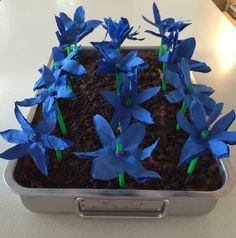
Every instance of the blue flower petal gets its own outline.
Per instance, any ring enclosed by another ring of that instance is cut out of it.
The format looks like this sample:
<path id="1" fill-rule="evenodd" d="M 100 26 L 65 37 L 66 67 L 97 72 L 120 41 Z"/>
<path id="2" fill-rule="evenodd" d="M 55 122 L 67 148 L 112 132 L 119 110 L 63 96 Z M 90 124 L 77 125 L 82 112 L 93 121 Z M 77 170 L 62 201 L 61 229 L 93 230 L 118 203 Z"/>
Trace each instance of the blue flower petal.
<path id="1" fill-rule="evenodd" d="M 24 101 L 18 101 L 15 103 L 19 106 L 26 107 L 31 106 L 42 103 L 44 101 L 48 94 L 47 95 L 46 91 L 44 91 L 38 95 L 36 96 L 38 97 L 27 99 L 22 100 Z"/>
<path id="2" fill-rule="evenodd" d="M 30 124 L 25 118 L 20 111 L 16 103 L 15 106 L 15 110 L 14 110 L 16 118 L 17 118 L 17 120 L 21 126 L 21 128 L 24 130 L 22 131 L 26 131 L 31 132 L 32 130 L 32 128 Z"/>
<path id="3" fill-rule="evenodd" d="M 159 142 L 159 138 L 157 141 L 150 146 L 142 150 L 140 154 L 141 154 L 140 156 L 140 160 L 144 160 L 149 157 L 150 157 L 153 151 L 156 147 Z"/>
<path id="4" fill-rule="evenodd" d="M 52 111 L 52 108 L 54 108 L 55 102 L 55 98 L 53 97 L 47 97 L 43 104 L 43 113 L 45 116 Z"/>
<path id="5" fill-rule="evenodd" d="M 115 111 L 113 115 L 112 120 L 110 124 L 111 128 L 113 128 L 114 129 L 118 124 L 121 120 L 122 116 L 121 118 L 121 111 Z M 122 126 L 125 128 L 125 125 Z M 126 117 L 128 116 L 126 115 L 125 115 Z"/>
<path id="6" fill-rule="evenodd" d="M 155 22 L 157 25 L 161 24 L 161 19 L 159 11 L 157 6 L 155 2 L 153 4 L 153 13 Z"/>
<path id="7" fill-rule="evenodd" d="M 130 111 L 127 111 L 122 113 L 121 111 L 121 117 L 120 122 L 121 128 L 122 130 L 126 130 L 129 125 L 132 118 L 131 115 Z"/>
<path id="8" fill-rule="evenodd" d="M 42 133 L 47 134 L 51 134 L 55 128 L 56 127 L 57 119 L 56 107 L 55 110 L 51 110 L 50 113 L 48 113 L 46 117 L 44 117 L 42 121 L 37 125 L 36 129 Z"/>
<path id="9" fill-rule="evenodd" d="M 114 148 L 115 146 L 115 136 L 112 130 L 112 129 L 107 121 L 101 116 L 97 114 L 93 118 L 94 125 L 98 136 L 101 143 L 104 147 L 110 148 Z"/>
<path id="10" fill-rule="evenodd" d="M 221 113 L 224 105 L 223 103 L 218 103 L 215 107 L 214 109 L 209 116 L 208 120 L 207 121 L 208 126 L 210 126 L 218 117 Z"/>
<path id="11" fill-rule="evenodd" d="M 48 176 L 48 154 L 46 149 L 45 146 L 40 143 L 32 143 L 30 147 L 29 153 L 34 161 L 34 162 L 37 167 L 41 172 L 42 173 L 46 176 Z"/>
<path id="12" fill-rule="evenodd" d="M 206 64 L 206 63 L 201 62 L 194 60 L 190 60 L 190 69 L 193 71 L 205 73 L 207 73 L 211 71 L 211 68 L 207 65 Z"/>
<path id="13" fill-rule="evenodd" d="M 19 144 L 17 145 L 16 145 L 12 147 L 4 152 L 0 154 L 0 157 L 7 160 L 11 160 L 18 159 L 27 154 L 29 149 L 29 145 L 27 144 Z"/>
<path id="14" fill-rule="evenodd" d="M 235 113 L 233 109 L 232 111 L 231 111 L 224 116 L 215 123 L 212 129 L 213 130 L 217 128 L 217 129 L 226 130 L 228 129 L 235 119 Z"/>
<path id="15" fill-rule="evenodd" d="M 221 159 L 227 157 L 229 157 L 229 147 L 223 142 L 219 140 L 215 139 L 208 141 L 209 149 L 212 153 L 216 159 Z"/>
<path id="16" fill-rule="evenodd" d="M 167 69 L 165 73 L 167 82 L 171 84 L 173 87 L 178 88 L 184 87 L 184 86 L 181 79 L 180 78 L 178 73 L 172 71 Z"/>
<path id="17" fill-rule="evenodd" d="M 64 65 L 63 65 L 61 69 L 68 73 L 74 75 L 72 76 L 78 77 L 86 74 L 86 71 L 84 67 L 76 61 L 75 60 L 71 60 L 68 62 Z"/>
<path id="18" fill-rule="evenodd" d="M 50 135 L 49 136 L 45 136 L 43 139 L 44 144 L 49 148 L 51 149 L 60 150 L 64 150 L 72 146 L 73 144 L 73 142 L 69 140 L 62 138 Z"/>
<path id="19" fill-rule="evenodd" d="M 171 58 L 172 58 L 172 62 L 176 60 L 184 58 L 191 59 L 192 56 L 195 48 L 196 46 L 196 42 L 195 38 L 191 37 L 192 38 L 188 38 L 182 41 L 181 42 L 174 51 Z"/>
<path id="20" fill-rule="evenodd" d="M 11 129 L 9 130 L 5 130 L 7 131 L 0 132 L 0 135 L 7 141 L 11 143 L 12 143 L 19 144 L 17 143 L 22 144 L 27 143 L 28 139 L 26 134 L 23 131 Z"/>
<path id="21" fill-rule="evenodd" d="M 138 183 L 142 183 L 152 179 L 159 179 L 161 178 L 159 174 L 157 172 L 153 171 L 151 171 L 145 170 L 141 163 L 133 157 L 132 156 L 128 158 L 127 157 L 125 165 L 125 169 L 128 175 L 138 182 Z"/>
<path id="22" fill-rule="evenodd" d="M 110 155 L 104 155 L 106 156 L 101 156 L 93 160 L 92 169 L 92 175 L 95 179 L 104 180 L 109 180 L 117 177 L 120 173 L 124 172 L 124 163 L 122 159 L 116 159 L 117 161 Z"/>
<path id="23" fill-rule="evenodd" d="M 210 96 L 213 92 L 214 93 L 215 90 L 210 87 L 200 84 L 193 84 L 194 91 L 196 91 L 198 93 L 208 93 L 206 94 Z"/>
<path id="24" fill-rule="evenodd" d="M 97 157 L 102 154 L 104 149 L 100 149 L 95 151 L 89 152 L 82 152 L 76 151 L 78 152 L 73 152 L 73 156 L 74 155 L 82 159 L 88 159 Z"/>
<path id="25" fill-rule="evenodd" d="M 184 95 L 183 90 L 177 89 L 175 90 L 170 92 L 165 95 L 166 99 L 171 103 L 176 103 L 182 101 L 184 99 L 183 95 L 183 93 Z"/>
<path id="26" fill-rule="evenodd" d="M 146 101 L 155 95 L 160 91 L 160 87 L 155 87 L 147 89 L 146 89 L 139 93 L 136 98 L 137 102 L 136 100 L 137 103 L 142 103 Z"/>
<path id="27" fill-rule="evenodd" d="M 51 86 L 55 81 L 54 75 L 53 74 L 51 70 L 49 70 L 51 69 L 45 66 L 43 66 L 43 70 L 42 75 L 44 82 L 47 87 L 47 88 L 51 87 Z"/>
<path id="28" fill-rule="evenodd" d="M 233 132 L 222 131 L 220 132 L 213 137 L 213 138 L 223 141 L 228 144 L 232 145 L 236 144 L 236 132 L 233 131 Z"/>
<path id="29" fill-rule="evenodd" d="M 180 160 L 178 166 L 179 167 L 180 167 L 189 163 L 196 158 L 201 156 L 207 152 L 207 148 L 204 145 L 196 143 L 192 138 L 191 136 L 190 136 L 184 145 L 184 146 L 182 150 Z"/>
<path id="30" fill-rule="evenodd" d="M 60 88 L 57 92 L 56 96 L 54 97 L 59 98 L 71 99 L 75 97 L 74 93 L 66 86 L 67 87 L 60 87 Z"/>
<path id="31" fill-rule="evenodd" d="M 118 109 L 120 107 L 121 101 L 120 97 L 118 96 L 114 93 L 110 91 L 106 90 L 105 90 L 101 92 L 102 97 L 116 109 Z"/>
<path id="32" fill-rule="evenodd" d="M 185 87 L 187 87 L 192 84 L 190 77 L 190 68 L 188 60 L 186 58 L 182 58 L 181 62 L 178 65 L 178 66 L 180 69 L 180 71 L 183 77 L 183 82 L 184 80 Z"/>
<path id="33" fill-rule="evenodd" d="M 201 130 L 205 130 L 207 128 L 206 113 L 204 109 L 200 103 L 196 101 L 193 101 L 190 107 L 191 119 L 194 123 L 197 128 L 201 131 Z"/>
<path id="34" fill-rule="evenodd" d="M 145 128 L 143 124 L 141 123 L 135 123 L 131 125 L 117 137 L 116 142 L 116 144 L 122 144 L 124 148 L 135 147 L 137 147 L 142 141 L 145 135 Z"/>
<path id="35" fill-rule="evenodd" d="M 177 114 L 177 120 L 183 130 L 185 130 L 188 134 L 193 135 L 197 135 L 198 133 L 196 129 L 185 117 L 181 111 L 178 111 Z"/>
<path id="36" fill-rule="evenodd" d="M 53 61 L 55 62 L 59 62 L 63 60 L 64 58 L 64 54 L 62 50 L 63 49 L 61 49 L 57 47 L 53 47 L 52 50 Z"/>
<path id="37" fill-rule="evenodd" d="M 74 20 L 79 24 L 84 23 L 85 19 L 85 12 L 83 7 L 81 6 L 79 6 L 76 10 L 74 14 Z"/>
<path id="38" fill-rule="evenodd" d="M 147 110 L 139 106 L 135 106 L 137 107 L 133 108 L 132 112 L 132 116 L 136 119 L 142 122 L 144 122 L 148 124 L 153 124 L 154 122 L 153 118 L 151 116 L 150 112 Z"/>

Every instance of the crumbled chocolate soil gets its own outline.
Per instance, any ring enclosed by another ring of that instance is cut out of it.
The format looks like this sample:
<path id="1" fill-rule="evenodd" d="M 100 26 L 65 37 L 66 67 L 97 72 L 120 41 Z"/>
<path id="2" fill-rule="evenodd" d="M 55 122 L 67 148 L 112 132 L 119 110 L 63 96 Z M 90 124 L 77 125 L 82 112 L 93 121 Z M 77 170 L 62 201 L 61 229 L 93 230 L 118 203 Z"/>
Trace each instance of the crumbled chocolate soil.
<path id="1" fill-rule="evenodd" d="M 91 175 L 91 171 L 92 159 L 82 160 L 70 154 L 75 151 L 92 151 L 101 148 L 100 144 L 93 125 L 93 115 L 100 114 L 110 122 L 113 110 L 102 98 L 100 92 L 105 89 L 115 90 L 115 80 L 113 75 L 93 75 L 96 68 L 97 51 L 80 50 L 80 62 L 84 65 L 87 70 L 88 74 L 81 78 L 72 80 L 73 90 L 78 98 L 72 101 L 60 100 L 59 102 L 65 121 L 68 131 L 68 138 L 76 143 L 73 147 L 63 152 L 63 161 L 58 163 L 54 151 L 50 151 L 49 174 L 47 178 L 39 172 L 35 166 L 32 159 L 28 156 L 20 159 L 15 172 L 16 181 L 22 186 L 34 188 L 101 188 L 118 189 L 118 178 L 108 181 L 101 181 L 93 179 Z M 141 146 L 144 147 L 150 145 L 159 137 L 160 141 L 152 156 L 143 162 L 145 168 L 157 171 L 162 176 L 162 180 L 154 180 L 138 184 L 125 174 L 125 189 L 166 190 L 194 190 L 209 191 L 219 189 L 222 184 L 222 180 L 218 166 L 214 158 L 209 155 L 203 156 L 199 161 L 195 171 L 192 176 L 187 176 L 187 165 L 177 170 L 177 165 L 179 161 L 181 150 L 188 136 L 184 131 L 176 132 L 176 113 L 182 105 L 173 105 L 167 102 L 162 92 L 161 92 L 142 105 L 150 111 L 155 121 L 155 125 L 146 125 L 146 136 Z M 149 65 L 148 69 L 141 70 L 139 80 L 139 88 L 142 89 L 161 85 L 161 65 L 157 60 L 156 51 L 142 50 L 138 53 Z M 41 118 L 40 106 L 38 108 L 33 123 L 37 123 Z M 58 126 L 54 134 L 62 136 Z"/>

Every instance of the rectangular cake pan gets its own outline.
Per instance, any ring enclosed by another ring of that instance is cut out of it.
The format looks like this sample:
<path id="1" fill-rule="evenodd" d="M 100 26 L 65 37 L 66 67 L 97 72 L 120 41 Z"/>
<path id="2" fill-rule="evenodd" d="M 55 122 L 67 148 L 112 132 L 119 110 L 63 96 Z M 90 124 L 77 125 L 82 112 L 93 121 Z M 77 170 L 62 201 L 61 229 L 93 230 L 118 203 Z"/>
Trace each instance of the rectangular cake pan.
<path id="1" fill-rule="evenodd" d="M 12 191 L 19 195 L 22 202 L 26 208 L 33 212 L 46 213 L 74 213 L 79 216 L 84 218 L 88 217 L 107 218 L 162 218 L 168 215 L 202 215 L 210 212 L 215 206 L 219 198 L 230 192 L 235 184 L 236 178 L 234 171 L 228 159 L 218 161 L 218 165 L 222 178 L 222 185 L 220 189 L 213 191 L 195 191 L 149 190 L 135 190 L 103 189 L 76 189 L 30 188 L 24 187 L 18 184 L 15 179 L 14 174 L 17 167 L 18 160 L 8 162 L 7 166 L 4 173 L 4 179 L 6 183 Z M 32 121 L 37 107 L 32 107 L 27 120 Z M 137 48 L 140 49 L 153 49 L 154 47 Z M 85 48 L 89 50 L 92 48 Z M 49 66 L 51 61 L 50 59 Z"/>

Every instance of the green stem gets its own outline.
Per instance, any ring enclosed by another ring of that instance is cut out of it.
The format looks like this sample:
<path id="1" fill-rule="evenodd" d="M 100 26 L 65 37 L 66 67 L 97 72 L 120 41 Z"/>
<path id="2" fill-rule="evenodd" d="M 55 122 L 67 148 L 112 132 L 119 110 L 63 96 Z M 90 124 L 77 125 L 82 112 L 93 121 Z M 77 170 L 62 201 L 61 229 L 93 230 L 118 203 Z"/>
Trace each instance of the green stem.
<path id="1" fill-rule="evenodd" d="M 70 46 L 67 46 L 66 49 L 67 53 L 67 57 L 71 52 L 71 50 Z"/>
<path id="2" fill-rule="evenodd" d="M 166 94 L 167 90 L 166 79 L 166 75 L 165 71 L 166 73 L 167 62 L 163 62 L 162 77 L 162 89 Z M 161 42 L 159 50 L 159 58 L 161 58 L 164 54 L 164 53 L 169 51 L 169 47 L 166 47 L 166 50 L 164 47 L 162 39 L 161 38 Z"/>
<path id="3" fill-rule="evenodd" d="M 182 102 L 181 111 L 184 115 L 185 114 L 187 109 L 187 104 L 185 100 Z M 181 129 L 181 127 L 179 123 L 177 123 L 176 128 L 177 131 L 180 131 Z"/>
<path id="4" fill-rule="evenodd" d="M 62 160 L 62 152 L 59 150 L 55 150 L 56 156 L 58 161 L 61 162 Z"/>
<path id="5" fill-rule="evenodd" d="M 125 180 L 124 179 L 124 173 L 120 173 L 119 176 L 119 187 L 120 189 L 124 189 Z"/>
<path id="6" fill-rule="evenodd" d="M 58 119 L 58 123 L 59 121 L 60 128 L 64 136 L 67 136 L 68 133 L 66 128 L 62 114 L 59 106 L 58 101 L 56 101 L 57 112 L 58 116 L 57 115 Z"/>
<path id="7" fill-rule="evenodd" d="M 119 97 L 120 95 L 120 90 L 121 76 L 120 74 L 116 74 L 116 93 Z"/>
<path id="8" fill-rule="evenodd" d="M 120 95 L 120 84 L 122 79 L 120 74 L 116 74 L 116 93 L 119 97 Z M 124 189 L 125 180 L 124 175 L 124 173 L 120 173 L 118 177 L 119 181 L 119 187 L 120 189 Z M 120 133 L 122 132 L 122 128 L 120 122 L 119 123 L 119 129 Z M 116 52 L 120 52 L 120 48 L 115 49 L 118 51 Z"/>
<path id="9" fill-rule="evenodd" d="M 192 160 L 188 168 L 187 173 L 188 175 L 192 175 L 195 170 L 196 166 L 198 162 L 198 158 L 199 160 L 198 156 L 196 159 Z"/>
<path id="10" fill-rule="evenodd" d="M 159 57 L 160 59 L 163 55 L 163 42 L 161 38 L 161 41 L 159 49 Z"/>

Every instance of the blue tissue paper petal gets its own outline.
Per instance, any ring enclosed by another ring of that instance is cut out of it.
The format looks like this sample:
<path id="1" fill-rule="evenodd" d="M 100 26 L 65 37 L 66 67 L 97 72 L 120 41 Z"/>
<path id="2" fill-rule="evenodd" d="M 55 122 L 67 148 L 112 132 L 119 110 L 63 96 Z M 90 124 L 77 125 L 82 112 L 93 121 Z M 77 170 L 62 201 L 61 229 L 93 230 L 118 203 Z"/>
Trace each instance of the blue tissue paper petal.
<path id="1" fill-rule="evenodd" d="M 150 113 L 150 112 L 143 108 L 139 106 L 136 106 L 132 111 L 132 116 L 136 119 L 142 122 L 144 122 L 148 124 L 153 124 L 154 122 L 154 121 Z"/>
<path id="2" fill-rule="evenodd" d="M 119 96 L 118 96 L 114 93 L 110 91 L 106 90 L 105 90 L 101 92 L 102 97 L 116 109 L 120 107 L 121 101 Z"/>
<path id="3" fill-rule="evenodd" d="M 223 130 L 227 130 L 233 122 L 235 119 L 235 114 L 234 110 L 232 110 L 216 122 L 213 127 L 212 130 L 215 128 Z"/>
<path id="4" fill-rule="evenodd" d="M 221 113 L 224 105 L 223 103 L 218 103 L 214 108 L 214 109 L 209 116 L 207 122 L 208 126 L 210 126 L 218 117 Z"/>
<path id="5" fill-rule="evenodd" d="M 42 121 L 37 125 L 36 129 L 42 133 L 49 134 L 51 134 L 55 128 L 56 126 L 57 121 L 57 117 L 56 108 L 55 110 L 51 110 L 51 111 L 48 115 L 47 113 L 47 117 L 44 117 Z"/>
<path id="6" fill-rule="evenodd" d="M 74 60 L 70 60 L 70 61 L 66 63 L 68 64 L 63 65 L 61 69 L 68 73 L 69 73 L 74 76 L 78 77 L 86 74 L 86 71 L 84 67 L 76 61 Z"/>
<path id="7" fill-rule="evenodd" d="M 95 158 L 97 157 L 102 153 L 103 149 L 100 149 L 95 151 L 89 152 L 75 152 L 72 154 L 82 159 L 86 159 Z"/>
<path id="8" fill-rule="evenodd" d="M 185 117 L 181 111 L 178 111 L 177 114 L 177 120 L 183 130 L 185 130 L 188 134 L 193 135 L 197 135 L 198 133 L 194 126 L 194 125 L 191 124 Z"/>
<path id="9" fill-rule="evenodd" d="M 117 137 L 116 144 L 122 144 L 124 148 L 135 147 L 137 147 L 142 141 L 145 135 L 145 128 L 143 124 L 141 123 L 135 123 L 131 125 Z"/>
<path id="10" fill-rule="evenodd" d="M 171 103 L 176 103 L 182 101 L 184 99 L 182 90 L 177 89 L 175 90 L 170 92 L 165 95 L 166 99 Z"/>
<path id="11" fill-rule="evenodd" d="M 193 101 L 190 107 L 191 114 L 191 118 L 194 123 L 198 129 L 198 130 L 202 131 L 200 130 L 203 130 L 207 128 L 206 116 L 206 113 L 204 109 L 201 104 L 196 102 L 197 101 Z"/>
<path id="12" fill-rule="evenodd" d="M 58 150 L 64 150 L 68 148 L 74 144 L 70 141 L 69 140 L 54 136 L 50 135 L 46 137 L 43 141 L 48 148 Z"/>
<path id="13" fill-rule="evenodd" d="M 226 143 L 232 145 L 236 144 L 236 132 L 233 131 L 233 132 L 222 131 L 218 133 L 215 137 L 215 138 L 225 142 Z"/>
<path id="14" fill-rule="evenodd" d="M 157 94 L 160 90 L 162 88 L 158 87 L 154 87 L 152 88 L 146 89 L 140 92 L 137 97 L 136 99 L 138 104 L 141 103 L 145 102 L 146 101 Z"/>
<path id="15" fill-rule="evenodd" d="M 121 159 L 119 162 L 119 160 L 115 163 L 115 167 L 114 165 L 115 159 L 111 156 L 107 155 L 105 156 L 101 156 L 93 160 L 92 169 L 92 175 L 95 179 L 104 180 L 108 180 L 112 179 L 116 177 L 121 173 L 124 172 L 124 164 Z"/>
<path id="16" fill-rule="evenodd" d="M 11 143 L 18 144 L 18 143 L 21 144 L 27 143 L 28 140 L 26 134 L 23 132 L 19 130 L 10 129 L 2 132 L 0 132 L 0 134 L 6 141 Z"/>
<path id="17" fill-rule="evenodd" d="M 157 172 L 153 171 L 151 171 L 145 170 L 141 163 L 133 157 L 131 156 L 126 160 L 125 167 L 126 171 L 130 177 L 131 177 L 135 180 L 140 183 L 142 183 L 151 179 L 159 179 L 161 178 L 159 174 Z"/>
<path id="18" fill-rule="evenodd" d="M 144 160 L 149 157 L 150 157 L 154 149 L 155 149 L 159 142 L 159 138 L 157 141 L 150 146 L 142 150 L 140 154 L 141 154 L 140 156 L 140 160 Z"/>
<path id="19" fill-rule="evenodd" d="M 229 157 L 229 147 L 223 142 L 219 140 L 215 139 L 208 141 L 209 149 L 212 153 L 216 159 L 221 159 L 227 157 Z"/>
<path id="20" fill-rule="evenodd" d="M 29 147 L 29 145 L 27 144 L 19 144 L 17 145 L 16 145 L 12 147 L 4 152 L 0 154 L 0 158 L 2 158 L 8 160 L 13 160 L 21 158 L 23 156 L 28 153 Z"/>
<path id="21" fill-rule="evenodd" d="M 21 126 L 21 127 L 23 130 L 24 131 L 32 131 L 32 127 L 31 126 L 22 114 L 19 109 L 17 105 L 15 103 L 15 107 L 14 112 L 17 120 Z"/>
<path id="22" fill-rule="evenodd" d="M 40 171 L 46 176 L 48 176 L 48 154 L 46 148 L 42 144 L 38 143 L 34 143 L 30 145 L 30 148 L 29 153 L 33 159 L 35 164 Z"/>
<path id="23" fill-rule="evenodd" d="M 96 131 L 100 141 L 104 147 L 113 148 L 114 148 L 115 144 L 115 136 L 110 126 L 106 120 L 101 116 L 97 114 L 97 115 L 94 116 L 93 120 Z"/>
<path id="24" fill-rule="evenodd" d="M 182 150 L 180 160 L 178 166 L 179 167 L 189 163 L 194 159 L 203 155 L 207 150 L 207 148 L 203 145 L 197 143 L 191 138 L 193 137 L 189 137 L 184 146 Z"/>

